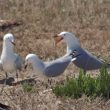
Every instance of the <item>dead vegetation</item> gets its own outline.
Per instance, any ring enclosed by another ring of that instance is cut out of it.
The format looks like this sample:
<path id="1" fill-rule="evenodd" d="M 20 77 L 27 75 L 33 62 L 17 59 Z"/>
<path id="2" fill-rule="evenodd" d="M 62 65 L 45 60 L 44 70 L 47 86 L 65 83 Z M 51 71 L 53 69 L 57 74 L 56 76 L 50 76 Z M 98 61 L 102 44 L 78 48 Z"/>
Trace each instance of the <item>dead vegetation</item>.
<path id="1" fill-rule="evenodd" d="M 25 57 L 29 53 L 34 53 L 44 60 L 50 60 L 60 56 L 64 54 L 66 50 L 65 48 L 65 44 L 55 48 L 53 38 L 54 35 L 62 31 L 68 31 L 73 32 L 77 36 L 81 43 L 82 47 L 88 50 L 92 53 L 110 62 L 110 24 L 110 0 L 46 0 L 18 0 L 0 0 L 0 19 L 11 20 L 15 19 L 18 21 L 22 21 L 23 24 L 18 26 L 19 27 L 4 29 L 0 34 L 0 53 L 2 49 L 2 38 L 5 33 L 10 32 L 14 34 L 16 41 L 16 46 L 15 50 L 22 56 Z M 45 84 L 37 81 L 35 84 L 36 88 L 34 92 L 24 92 L 23 88 L 21 83 L 15 86 L 9 86 L 7 84 L 3 91 L 0 95 L 0 102 L 1 102 L 12 107 L 12 110 L 109 110 L 110 106 L 110 100 L 105 101 L 98 98 L 94 101 L 88 100 L 90 99 L 85 96 L 77 100 L 73 99 L 58 98 L 50 91 L 42 93 L 45 89 L 50 89 L 50 87 L 46 88 Z M 60 83 L 64 80 L 65 74 L 69 76 L 74 76 L 80 70 L 72 65 L 67 68 L 64 74 L 55 79 Z M 29 70 L 23 73 L 25 78 L 33 72 L 29 68 Z M 4 79 L 4 72 L 0 72 L 0 80 Z M 0 88 L 4 85 L 0 84 Z M 18 76 L 22 78 L 22 75 Z M 13 76 L 15 76 L 14 74 L 13 72 Z"/>

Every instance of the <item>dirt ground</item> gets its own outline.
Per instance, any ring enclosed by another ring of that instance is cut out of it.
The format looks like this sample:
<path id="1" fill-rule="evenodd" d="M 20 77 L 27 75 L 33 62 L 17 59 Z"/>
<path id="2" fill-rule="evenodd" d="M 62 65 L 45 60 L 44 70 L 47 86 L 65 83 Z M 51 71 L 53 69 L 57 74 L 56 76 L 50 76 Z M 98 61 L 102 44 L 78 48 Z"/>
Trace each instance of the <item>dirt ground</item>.
<path id="1" fill-rule="evenodd" d="M 66 47 L 65 43 L 61 44 L 57 47 L 55 47 L 54 42 L 53 36 L 63 31 L 68 31 L 74 33 L 80 41 L 82 47 L 86 49 L 90 52 L 99 57 L 109 62 L 110 62 L 110 0 L 52 0 L 21 0 L 23 1 L 17 0 L 0 0 L 0 19 L 9 20 L 16 20 L 21 22 L 21 25 L 15 27 L 11 27 L 4 29 L 0 29 L 0 54 L 2 50 L 3 35 L 9 32 L 14 34 L 16 43 L 15 50 L 18 53 L 24 58 L 29 53 L 34 53 L 38 55 L 41 59 L 45 61 L 55 59 L 65 54 L 66 52 Z M 85 96 L 79 99 L 74 99 L 62 97 L 56 97 L 50 89 L 50 86 L 46 87 L 46 83 L 42 83 L 42 81 L 38 78 L 35 79 L 35 92 L 25 92 L 22 87 L 21 83 L 12 86 L 8 85 L 3 85 L 3 80 L 5 76 L 4 72 L 0 71 L 0 92 L 3 87 L 4 88 L 0 95 L 0 102 L 6 104 L 10 106 L 12 110 L 110 110 L 110 100 L 105 101 L 100 98 L 98 98 L 92 101 Z M 66 75 L 71 77 L 79 73 L 79 69 L 72 64 L 68 66 L 68 67 L 64 74 L 54 79 L 59 83 L 64 80 Z M 19 76 L 20 80 L 22 79 L 23 81 L 32 74 L 32 69 L 28 68 L 27 70 L 20 72 Z M 15 78 L 15 72 L 8 75 Z M 95 74 L 94 70 L 92 73 Z"/>

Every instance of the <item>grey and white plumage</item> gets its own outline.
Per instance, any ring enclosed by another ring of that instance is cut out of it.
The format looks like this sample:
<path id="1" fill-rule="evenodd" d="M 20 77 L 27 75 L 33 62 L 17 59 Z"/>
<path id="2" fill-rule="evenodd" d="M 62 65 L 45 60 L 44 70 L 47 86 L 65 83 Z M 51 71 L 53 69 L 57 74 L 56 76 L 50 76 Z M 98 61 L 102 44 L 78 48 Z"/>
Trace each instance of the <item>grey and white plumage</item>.
<path id="1" fill-rule="evenodd" d="M 76 58 L 78 59 L 73 62 L 77 67 L 81 68 L 85 71 L 89 70 L 93 70 L 101 68 L 104 62 L 102 59 L 99 59 L 95 56 L 90 53 L 86 50 L 82 48 L 81 49 L 80 43 L 76 37 L 75 36 L 75 35 L 69 32 L 61 32 L 61 33 L 55 36 L 55 38 L 56 44 L 62 40 L 64 40 L 66 42 L 67 46 L 67 54 L 65 55 L 69 55 L 72 51 L 76 51 L 77 53 L 82 54 Z M 110 67 L 109 63 L 108 65 L 108 69 Z"/>
<path id="2" fill-rule="evenodd" d="M 13 34 L 9 33 L 5 35 L 4 36 L 3 41 L 3 45 L 1 57 L 1 64 L 3 68 L 3 69 L 6 73 L 9 72 L 17 72 L 17 70 L 21 70 L 23 66 L 24 61 L 22 59 L 18 54 L 14 53 L 14 44 L 15 46 L 14 38 Z"/>
<path id="3" fill-rule="evenodd" d="M 15 53 L 16 58 L 15 63 L 16 70 L 17 69 L 21 71 L 23 67 L 24 63 L 24 62 L 21 56 Z"/>
<path id="4" fill-rule="evenodd" d="M 30 63 L 32 65 L 34 73 L 36 73 L 41 77 L 43 76 L 41 75 L 48 77 L 55 77 L 61 75 L 65 70 L 69 64 L 70 64 L 71 60 L 76 60 L 77 58 L 78 57 L 73 55 L 69 55 L 65 57 L 61 57 L 55 60 L 47 62 L 44 62 L 38 58 L 38 56 L 34 54 L 28 54 L 25 59 L 25 64 L 28 65 Z"/>

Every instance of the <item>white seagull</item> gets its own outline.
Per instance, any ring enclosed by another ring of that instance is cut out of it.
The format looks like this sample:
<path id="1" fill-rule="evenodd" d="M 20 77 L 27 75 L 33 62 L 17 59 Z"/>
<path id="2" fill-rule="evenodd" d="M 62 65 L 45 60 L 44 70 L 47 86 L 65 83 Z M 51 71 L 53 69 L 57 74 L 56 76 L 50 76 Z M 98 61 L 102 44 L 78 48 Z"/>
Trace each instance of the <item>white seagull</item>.
<path id="1" fill-rule="evenodd" d="M 95 56 L 94 56 L 86 50 L 82 48 L 81 48 L 80 44 L 78 40 L 75 36 L 75 35 L 69 32 L 62 32 L 59 34 L 54 36 L 55 42 L 57 44 L 63 40 L 66 42 L 67 46 L 67 52 L 66 56 L 68 56 L 71 52 L 76 51 L 76 53 L 80 54 L 82 55 L 78 56 L 76 60 L 72 62 L 78 67 L 81 68 L 86 72 L 88 70 L 93 70 L 101 68 L 104 63 L 105 62 L 101 59 L 99 59 Z M 108 68 L 110 68 L 110 66 L 108 63 Z"/>
<path id="2" fill-rule="evenodd" d="M 31 64 L 33 68 L 33 72 L 36 73 L 37 73 L 38 76 L 43 77 L 41 76 L 51 77 L 55 77 L 61 75 L 65 70 L 70 63 L 71 61 L 75 61 L 79 55 L 75 55 L 74 51 L 73 53 L 67 56 L 64 56 L 52 61 L 46 62 L 44 62 L 40 59 L 39 59 L 37 55 L 33 54 L 28 54 L 25 59 L 25 66 L 27 67 L 28 64 Z"/>
<path id="3" fill-rule="evenodd" d="M 14 38 L 13 34 L 9 33 L 5 35 L 4 34 L 3 42 L 3 46 L 2 51 L 0 64 L 5 72 L 6 76 L 6 80 L 7 78 L 7 73 L 10 72 L 16 72 L 16 75 L 18 79 L 18 75 L 17 70 L 21 70 L 23 66 L 23 62 L 24 64 L 23 60 L 18 54 L 14 53 L 14 44 L 15 46 Z"/>

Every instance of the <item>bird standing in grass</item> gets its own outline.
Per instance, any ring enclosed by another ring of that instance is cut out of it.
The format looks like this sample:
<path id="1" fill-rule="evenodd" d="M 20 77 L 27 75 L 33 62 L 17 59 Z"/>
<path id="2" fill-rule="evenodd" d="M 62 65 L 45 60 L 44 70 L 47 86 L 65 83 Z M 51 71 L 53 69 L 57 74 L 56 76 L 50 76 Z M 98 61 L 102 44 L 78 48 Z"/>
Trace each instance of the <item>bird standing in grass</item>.
<path id="1" fill-rule="evenodd" d="M 0 62 L 3 69 L 3 71 L 5 71 L 6 76 L 6 80 L 8 76 L 7 73 L 10 72 L 16 72 L 17 79 L 18 77 L 18 71 L 16 70 L 22 70 L 23 64 L 23 60 L 22 59 L 18 54 L 14 53 L 14 44 L 15 46 L 14 38 L 13 34 L 9 33 L 5 35 L 4 36 L 3 41 L 3 45 L 1 57 L 1 62 Z"/>
<path id="2" fill-rule="evenodd" d="M 62 74 L 70 63 L 70 62 L 76 60 L 77 58 L 77 54 L 76 56 L 74 52 L 73 54 L 67 55 L 69 56 L 64 56 L 52 61 L 46 62 L 44 62 L 38 58 L 38 56 L 34 54 L 29 54 L 26 56 L 25 63 L 26 67 L 29 63 L 32 65 L 34 73 L 38 73 L 36 74 L 39 75 L 41 77 L 56 77 Z"/>
<path id="3" fill-rule="evenodd" d="M 71 52 L 75 51 L 79 54 L 81 54 L 81 56 L 78 56 L 76 60 L 73 61 L 74 64 L 78 67 L 82 69 L 86 72 L 88 70 L 93 70 L 101 68 L 104 62 L 102 59 L 99 59 L 95 56 L 94 56 L 86 50 L 82 48 L 81 48 L 80 44 L 78 40 L 75 36 L 75 35 L 69 32 L 62 32 L 59 34 L 54 36 L 55 42 L 57 44 L 63 40 L 64 40 L 65 43 L 66 41 L 67 47 L 67 52 L 66 56 L 68 56 Z M 108 63 L 107 67 L 110 68 L 110 66 Z"/>

